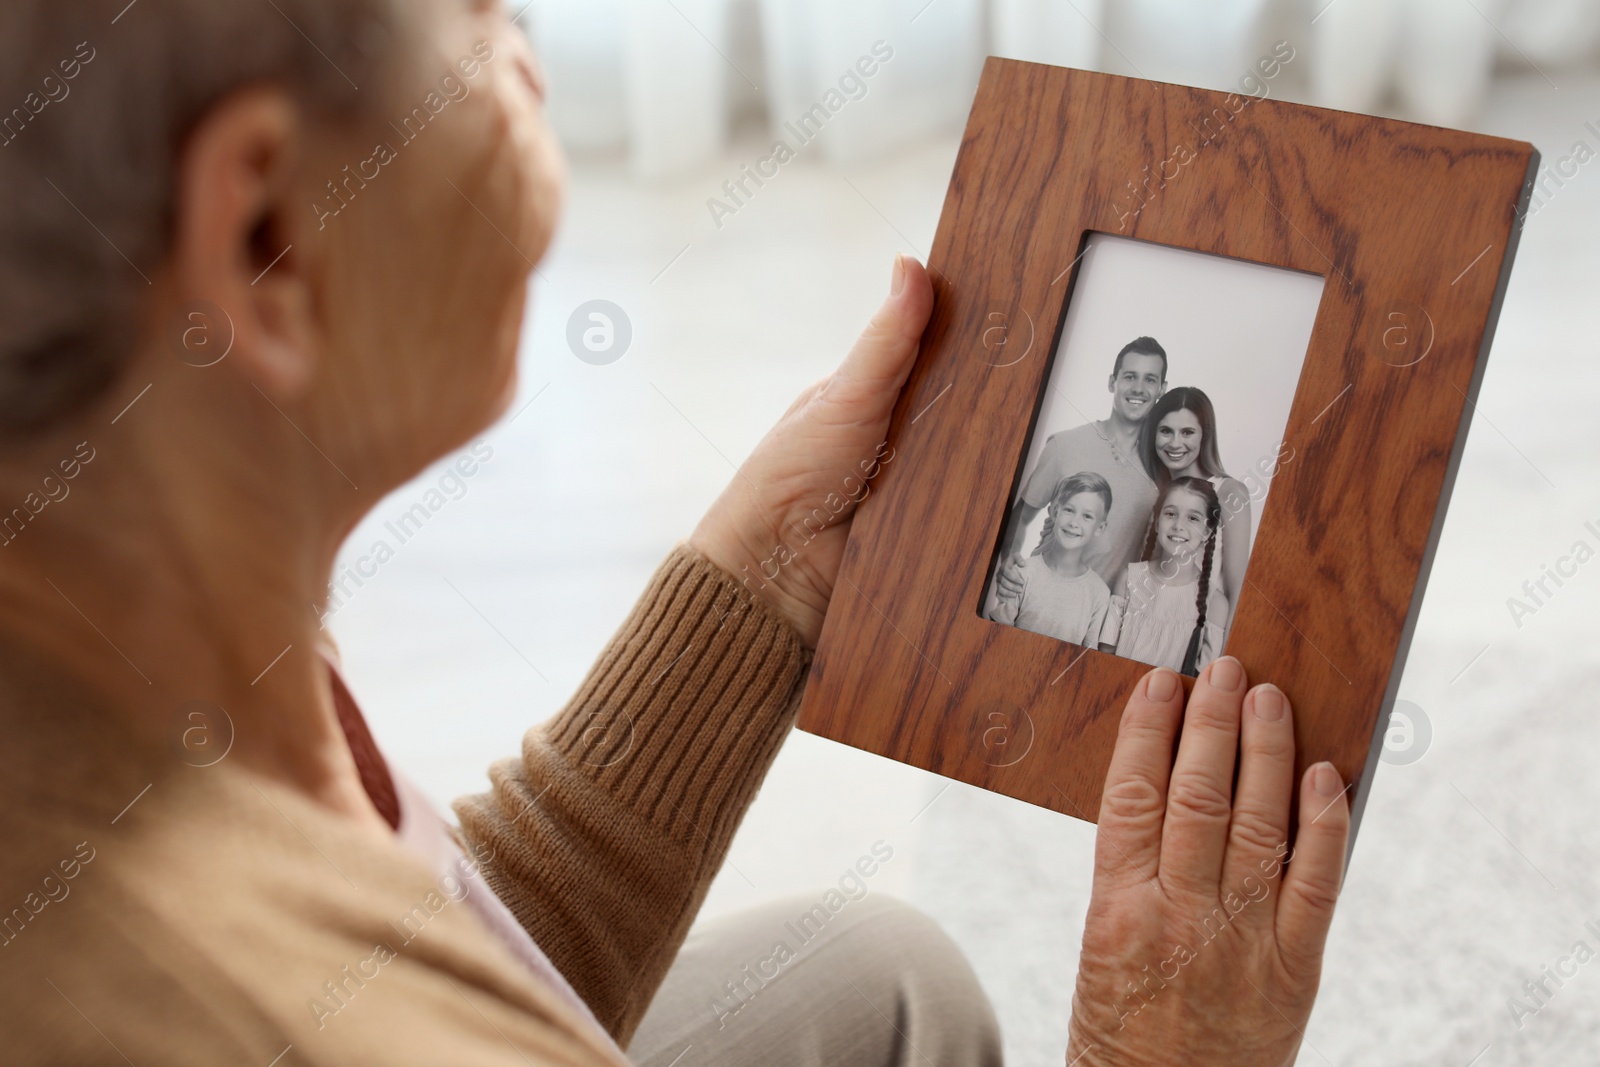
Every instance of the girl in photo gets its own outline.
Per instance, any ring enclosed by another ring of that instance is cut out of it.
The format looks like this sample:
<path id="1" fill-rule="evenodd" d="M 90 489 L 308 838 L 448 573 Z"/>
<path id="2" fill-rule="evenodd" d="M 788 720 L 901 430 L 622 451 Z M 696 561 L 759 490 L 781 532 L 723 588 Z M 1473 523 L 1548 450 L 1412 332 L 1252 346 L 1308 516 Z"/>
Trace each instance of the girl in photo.
<path id="1" fill-rule="evenodd" d="M 1021 594 L 1014 596 L 999 596 L 989 614 L 991 619 L 1082 646 L 1098 641 L 1111 599 L 1109 588 L 1090 565 L 1085 555 L 1105 532 L 1113 495 L 1107 479 L 1093 472 L 1081 472 L 1062 479 L 1055 488 L 1049 507 L 1046 539 L 1038 551 L 1020 564 Z"/>
<path id="2" fill-rule="evenodd" d="M 1164 394 L 1150 411 L 1141 434 L 1140 452 L 1143 465 L 1158 488 L 1163 490 L 1179 478 L 1199 478 L 1211 483 L 1221 505 L 1221 531 L 1212 566 L 1212 579 L 1227 601 L 1227 611 L 1215 618 L 1225 631 L 1240 597 L 1251 545 L 1251 497 L 1244 483 L 1227 475 L 1221 462 L 1217 440 L 1217 420 L 1212 402 L 1202 390 L 1192 387 L 1177 387 Z"/>
<path id="3" fill-rule="evenodd" d="M 1101 651 L 1194 676 L 1220 654 L 1225 636 L 1228 602 L 1213 581 L 1221 523 L 1221 505 L 1215 488 L 1207 478 L 1182 477 L 1166 486 L 1154 512 L 1151 548 L 1147 560 L 1130 564 L 1112 603 L 1100 641 Z"/>

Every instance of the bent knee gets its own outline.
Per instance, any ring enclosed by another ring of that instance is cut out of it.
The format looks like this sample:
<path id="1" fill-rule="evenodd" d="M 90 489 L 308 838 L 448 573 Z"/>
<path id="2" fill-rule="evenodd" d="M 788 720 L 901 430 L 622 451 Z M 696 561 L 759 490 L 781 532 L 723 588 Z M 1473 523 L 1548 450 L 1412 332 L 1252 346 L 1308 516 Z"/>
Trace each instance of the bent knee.
<path id="1" fill-rule="evenodd" d="M 827 966 L 850 976 L 859 993 L 893 1018 L 889 1005 L 930 1043 L 953 1052 L 953 1046 L 966 1050 L 966 1054 L 937 1058 L 935 1062 L 962 1062 L 976 1065 L 999 1064 L 1000 1034 L 993 1008 L 966 954 L 935 919 L 903 901 L 879 893 L 852 903 L 829 942 L 821 954 L 832 957 Z M 924 1043 L 908 1031 L 915 1045 Z"/>

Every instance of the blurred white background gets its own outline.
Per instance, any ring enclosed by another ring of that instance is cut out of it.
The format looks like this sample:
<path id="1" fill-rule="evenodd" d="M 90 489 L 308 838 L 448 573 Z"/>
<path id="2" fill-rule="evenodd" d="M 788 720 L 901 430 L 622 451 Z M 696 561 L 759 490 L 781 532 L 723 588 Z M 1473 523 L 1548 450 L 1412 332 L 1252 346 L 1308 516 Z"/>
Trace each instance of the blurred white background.
<path id="1" fill-rule="evenodd" d="M 1380 767 L 1329 948 L 1326 976 L 1302 1064 L 1591 1064 L 1600 1041 L 1600 963 L 1579 971 L 1518 1029 L 1507 1002 L 1567 952 L 1600 914 L 1600 715 L 1594 715 L 1600 563 L 1589 564 L 1518 620 L 1507 605 L 1581 539 L 1600 549 L 1600 496 L 1591 439 L 1600 231 L 1600 80 L 1596 0 L 1214 0 L 537 0 L 520 16 L 549 68 L 552 115 L 574 159 L 565 227 L 534 284 L 516 415 L 485 436 L 494 458 L 372 577 L 353 583 L 332 621 L 352 684 L 389 756 L 441 802 L 485 787 L 488 762 L 515 753 L 522 731 L 560 707 L 649 577 L 796 393 L 835 365 L 886 291 L 893 254 L 927 255 L 982 57 L 990 52 L 1229 89 L 1280 38 L 1296 49 L 1272 95 L 1469 128 L 1535 142 L 1547 163 L 1540 208 L 1529 219 L 1401 694 L 1431 718 L 1432 744 L 1417 763 Z M 880 838 L 896 849 L 872 889 L 899 894 L 937 917 L 967 949 L 999 1011 L 1015 1067 L 1060 1063 L 1090 873 L 1093 827 L 799 733 L 785 747 L 714 888 L 708 914 L 825 886 Z M 808 144 L 735 204 L 724 189 L 770 156 L 772 143 L 881 39 L 894 52 Z M 582 363 L 567 343 L 568 318 L 593 299 L 614 301 L 632 322 L 631 347 L 612 365 Z M 346 546 L 352 563 L 435 483 L 429 475 L 382 505 Z"/>

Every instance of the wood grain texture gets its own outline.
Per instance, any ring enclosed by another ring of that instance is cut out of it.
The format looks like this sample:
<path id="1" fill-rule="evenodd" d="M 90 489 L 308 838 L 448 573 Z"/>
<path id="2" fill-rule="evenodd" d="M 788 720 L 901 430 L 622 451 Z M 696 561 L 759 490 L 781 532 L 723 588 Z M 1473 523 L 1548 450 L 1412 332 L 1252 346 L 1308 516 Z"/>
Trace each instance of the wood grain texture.
<path id="1" fill-rule="evenodd" d="M 929 260 L 938 294 L 932 321 L 890 427 L 895 455 L 858 513 L 804 698 L 799 725 L 807 731 L 1077 817 L 1094 820 L 1124 699 L 1146 666 L 979 618 L 981 596 L 1036 415 L 1084 240 L 1095 230 L 1324 275 L 1328 279 L 1285 435 L 1296 456 L 1272 481 L 1227 648 L 1256 680 L 1275 680 L 1294 701 L 1301 768 L 1327 758 L 1356 786 L 1358 815 L 1372 775 L 1458 461 L 1538 156 L 1527 143 L 1082 71 L 990 58 L 984 69 Z M 1411 330 L 1433 335 L 1425 358 L 1409 367 L 1383 342 L 1398 310 Z M 1008 324 L 1007 359 L 997 360 L 984 334 Z M 1201 146 L 1206 118 L 1218 135 Z"/>

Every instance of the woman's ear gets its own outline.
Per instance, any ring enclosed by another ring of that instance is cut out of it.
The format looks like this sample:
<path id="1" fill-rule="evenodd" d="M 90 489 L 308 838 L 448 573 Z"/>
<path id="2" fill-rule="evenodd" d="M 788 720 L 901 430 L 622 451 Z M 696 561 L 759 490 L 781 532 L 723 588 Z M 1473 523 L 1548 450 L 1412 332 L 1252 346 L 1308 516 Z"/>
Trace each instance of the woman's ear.
<path id="1" fill-rule="evenodd" d="M 228 355 L 235 370 L 273 399 L 290 399 L 313 378 L 318 354 L 310 288 L 305 273 L 306 249 L 294 247 L 302 218 L 292 209 L 296 160 L 304 153 L 303 130 L 296 108 L 286 93 L 275 89 L 253 89 L 236 94 L 210 109 L 189 136 L 179 157 L 173 260 L 178 302 L 186 307 L 202 301 L 221 311 L 230 323 L 233 343 Z"/>

